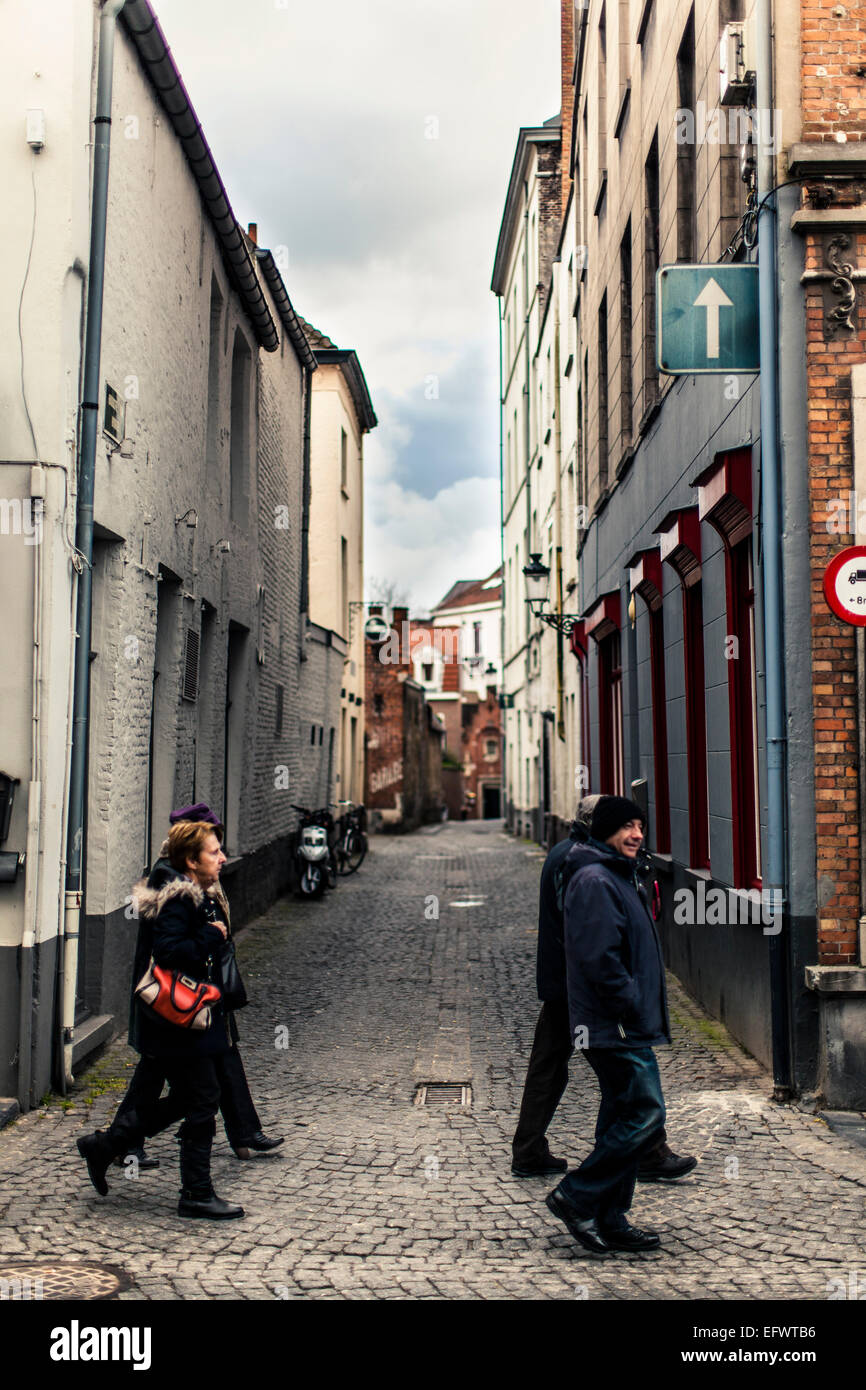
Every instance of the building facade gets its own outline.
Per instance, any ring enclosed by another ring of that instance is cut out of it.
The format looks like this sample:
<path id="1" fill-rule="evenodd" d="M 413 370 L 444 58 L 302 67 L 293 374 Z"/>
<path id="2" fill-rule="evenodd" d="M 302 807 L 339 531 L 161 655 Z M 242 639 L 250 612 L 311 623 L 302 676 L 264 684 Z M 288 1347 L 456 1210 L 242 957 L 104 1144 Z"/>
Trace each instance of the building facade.
<path id="1" fill-rule="evenodd" d="M 388 638 L 384 641 L 368 639 L 365 666 L 367 716 L 365 802 L 369 812 L 371 828 L 389 831 L 406 831 L 442 818 L 444 808 L 442 774 L 445 727 L 427 702 L 424 687 L 413 677 L 408 609 L 394 607 Z"/>
<path id="2" fill-rule="evenodd" d="M 135 926 L 129 901 L 132 884 L 157 855 L 172 808 L 206 799 L 225 819 L 228 861 L 223 877 L 237 922 L 261 909 L 289 883 L 293 803 L 327 795 L 327 756 L 337 726 L 321 669 L 313 682 L 300 660 L 309 627 L 307 526 L 310 472 L 305 426 L 316 362 L 272 256 L 239 227 L 153 11 L 143 0 L 128 0 L 115 31 L 99 402 L 95 470 L 92 617 L 83 902 L 79 934 L 72 930 L 65 891 L 76 584 L 86 562 L 74 547 L 87 282 L 98 270 L 89 236 L 91 159 L 99 6 L 78 0 L 51 6 L 51 23 L 23 2 L 8 7 L 9 40 L 22 59 L 2 98 L 8 130 L 18 130 L 24 110 L 45 113 L 41 143 L 20 141 L 4 162 L 10 210 L 9 243 L 27 276 L 2 288 L 9 316 L 21 298 L 21 348 L 9 338 L 0 357 L 4 417 L 3 516 L 38 518 L 38 539 L 13 524 L 0 533 L 0 583 L 8 616 L 0 730 L 0 770 L 17 784 L 2 849 L 15 870 L 0 886 L 0 1088 L 27 1108 L 52 1082 L 64 1084 L 84 1055 L 125 1026 Z"/>
<path id="3" fill-rule="evenodd" d="M 506 679 L 508 823 L 549 842 L 562 830 L 546 813 L 587 790 L 633 794 L 644 802 L 663 895 L 662 931 L 668 963 L 681 980 L 773 1072 L 778 1094 L 821 1095 L 832 1105 L 860 1105 L 866 1092 L 866 982 L 863 950 L 862 763 L 864 666 L 852 629 L 830 614 L 822 589 L 828 561 L 857 535 L 859 393 L 864 347 L 858 289 L 863 194 L 862 119 L 854 77 L 865 39 L 841 7 L 773 6 L 767 65 L 759 53 L 766 5 L 723 0 L 657 0 L 562 6 L 561 207 L 546 203 L 558 243 L 532 315 L 520 293 L 522 256 L 541 256 L 545 239 L 532 177 L 545 147 L 554 168 L 552 124 L 520 133 L 492 282 L 502 304 Z M 771 276 L 776 348 L 768 369 L 777 379 L 778 451 L 762 442 L 761 375 L 753 372 L 665 375 L 657 361 L 657 271 L 664 265 L 746 264 L 757 259 L 756 165 L 773 193 L 761 275 Z M 531 553 L 551 570 L 549 610 L 575 616 L 561 668 L 556 634 L 529 617 L 518 580 Z M 774 825 L 768 821 L 767 662 L 784 670 L 785 731 L 770 753 L 774 772 L 783 761 L 784 804 Z M 765 591 L 764 500 L 770 470 L 781 484 L 781 583 Z M 783 880 L 767 880 L 770 833 L 784 836 Z M 545 403 L 545 374 L 558 342 L 558 384 Z M 765 639 L 768 604 L 780 614 L 778 647 Z M 551 739 L 562 680 L 565 740 Z M 530 330 L 520 355 L 514 334 L 515 317 Z M 515 467 L 514 437 L 527 440 Z M 529 420 L 521 428 L 519 407 L 529 400 Z"/>
<path id="4" fill-rule="evenodd" d="M 359 359 L 353 349 L 339 349 L 330 338 L 301 319 L 302 328 L 315 353 L 318 368 L 313 378 L 311 411 L 310 582 L 310 622 L 320 633 L 310 632 L 309 653 L 322 646 L 339 647 L 343 667 L 330 670 L 324 687 L 339 694 L 334 716 L 336 736 L 330 789 L 321 804 L 333 797 L 358 803 L 363 799 L 365 710 L 364 705 L 363 565 L 364 437 L 377 423 Z"/>

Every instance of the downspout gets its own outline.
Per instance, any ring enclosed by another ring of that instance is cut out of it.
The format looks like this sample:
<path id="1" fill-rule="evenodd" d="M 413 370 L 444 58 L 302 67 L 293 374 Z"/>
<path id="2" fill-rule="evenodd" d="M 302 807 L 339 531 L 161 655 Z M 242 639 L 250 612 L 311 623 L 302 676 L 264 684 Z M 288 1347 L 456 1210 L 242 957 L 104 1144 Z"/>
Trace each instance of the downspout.
<path id="1" fill-rule="evenodd" d="M 82 870 L 86 793 L 89 710 L 89 674 L 92 616 L 92 564 L 96 445 L 97 441 L 110 146 L 112 82 L 116 20 L 125 0 L 106 0 L 100 16 L 94 140 L 93 187 L 81 419 L 76 544 L 83 565 L 78 580 L 74 666 L 73 729 L 70 774 L 64 933 L 64 984 L 62 1007 L 63 1076 L 67 1085 L 71 1082 L 79 930 L 82 901 Z"/>
<path id="2" fill-rule="evenodd" d="M 529 212 L 528 179 L 524 179 L 524 265 L 523 284 L 525 311 L 524 334 L 525 377 L 524 384 L 524 426 L 526 513 L 526 563 L 533 548 L 531 500 L 531 433 L 530 429 L 531 391 L 531 358 L 529 340 L 530 330 L 529 275 Z M 529 734 L 531 664 L 530 660 L 531 634 L 525 637 L 525 677 L 527 725 L 527 739 Z M 541 742 L 539 738 L 538 774 L 536 791 L 539 810 L 542 802 L 542 775 Z M 536 813 L 534 817 L 536 829 L 536 839 L 540 841 L 544 836 L 538 832 L 538 818 Z"/>
<path id="3" fill-rule="evenodd" d="M 560 340 L 559 293 L 554 301 L 554 386 L 555 488 L 556 610 L 560 615 L 563 611 L 562 546 L 563 541 L 562 514 L 562 481 L 561 476 L 562 456 L 560 365 Z M 564 711 L 564 633 L 557 627 L 556 634 L 557 668 L 557 737 L 560 742 L 566 742 Z M 551 291 L 553 287 L 553 275 L 551 281 Z"/>
<path id="4" fill-rule="evenodd" d="M 766 712 L 767 797 L 767 854 L 765 885 L 774 896 L 768 900 L 776 904 L 781 896 L 781 930 L 769 937 L 772 1048 L 775 1101 L 787 1100 L 791 1091 L 791 1062 L 788 953 L 789 937 L 786 848 L 786 761 L 787 743 L 784 672 L 781 509 L 781 475 L 779 454 L 776 301 L 777 291 L 775 207 L 766 203 L 758 220 L 760 338 L 761 526 Z M 758 109 L 773 112 L 771 0 L 756 0 L 756 100 Z M 765 141 L 757 142 L 758 199 L 768 196 L 775 184 L 774 157 Z"/>
<path id="5" fill-rule="evenodd" d="M 866 689 L 866 628 L 858 626 L 854 628 L 856 653 L 858 764 L 859 801 L 860 819 L 858 954 L 860 966 L 866 965 L 866 714 L 859 693 Z M 861 443 L 866 432 L 866 364 L 856 364 L 851 369 L 851 398 L 853 446 L 852 450 L 854 501 L 852 530 L 856 539 L 856 518 L 861 499 L 866 497 L 866 453 Z"/>
<path id="6" fill-rule="evenodd" d="M 505 656 L 506 603 L 507 599 L 506 580 L 505 547 L 504 459 L 503 448 L 504 415 L 503 348 L 503 297 L 497 296 L 499 334 L 498 349 L 499 375 L 499 462 L 500 484 L 500 552 L 502 572 L 501 588 L 502 600 L 500 608 L 500 667 L 499 678 L 500 696 L 504 695 L 505 680 L 504 676 Z M 501 732 L 501 774 L 500 781 L 502 802 L 508 785 L 506 758 L 507 754 L 506 713 L 500 702 Z M 505 809 L 502 803 L 500 809 Z"/>
<path id="7" fill-rule="evenodd" d="M 309 614 L 309 540 L 311 489 L 311 464 L 310 460 L 311 438 L 311 408 L 312 372 L 308 367 L 304 372 L 302 492 L 301 558 L 300 610 L 302 623 L 305 624 Z M 306 660 L 305 646 L 306 626 L 299 636 L 300 660 Z"/>

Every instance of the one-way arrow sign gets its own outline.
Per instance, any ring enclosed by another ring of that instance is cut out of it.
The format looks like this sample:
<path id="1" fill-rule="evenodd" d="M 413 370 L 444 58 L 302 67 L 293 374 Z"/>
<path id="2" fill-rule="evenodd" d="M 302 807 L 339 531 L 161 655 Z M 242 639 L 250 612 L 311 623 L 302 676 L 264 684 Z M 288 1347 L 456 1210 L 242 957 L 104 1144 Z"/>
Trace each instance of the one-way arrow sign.
<path id="1" fill-rule="evenodd" d="M 667 265 L 659 270 L 657 278 L 657 364 L 660 371 L 672 374 L 757 372 L 759 367 L 758 308 L 758 268 L 754 265 Z"/>

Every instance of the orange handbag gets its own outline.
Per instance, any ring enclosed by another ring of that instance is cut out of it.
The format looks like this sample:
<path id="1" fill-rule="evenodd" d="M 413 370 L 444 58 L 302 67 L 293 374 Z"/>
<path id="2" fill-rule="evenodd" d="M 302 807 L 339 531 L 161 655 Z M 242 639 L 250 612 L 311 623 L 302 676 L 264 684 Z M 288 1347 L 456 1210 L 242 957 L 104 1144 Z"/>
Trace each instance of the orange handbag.
<path id="1" fill-rule="evenodd" d="M 206 1031 L 212 1023 L 212 1009 L 221 999 L 221 990 L 209 982 L 199 982 L 180 971 L 158 966 L 151 960 L 150 966 L 136 987 L 135 995 L 144 1010 L 158 1022 L 194 1031 Z"/>

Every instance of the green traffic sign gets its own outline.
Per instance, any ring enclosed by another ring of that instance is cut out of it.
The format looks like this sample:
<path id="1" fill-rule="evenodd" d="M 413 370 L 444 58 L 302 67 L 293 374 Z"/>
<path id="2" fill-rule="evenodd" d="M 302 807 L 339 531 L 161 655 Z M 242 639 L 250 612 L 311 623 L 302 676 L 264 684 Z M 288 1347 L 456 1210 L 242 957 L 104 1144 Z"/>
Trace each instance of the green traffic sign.
<path id="1" fill-rule="evenodd" d="M 657 273 L 657 364 L 660 371 L 669 374 L 758 372 L 760 368 L 759 343 L 758 266 L 751 264 L 664 265 Z"/>

